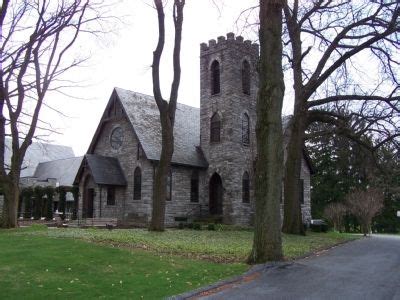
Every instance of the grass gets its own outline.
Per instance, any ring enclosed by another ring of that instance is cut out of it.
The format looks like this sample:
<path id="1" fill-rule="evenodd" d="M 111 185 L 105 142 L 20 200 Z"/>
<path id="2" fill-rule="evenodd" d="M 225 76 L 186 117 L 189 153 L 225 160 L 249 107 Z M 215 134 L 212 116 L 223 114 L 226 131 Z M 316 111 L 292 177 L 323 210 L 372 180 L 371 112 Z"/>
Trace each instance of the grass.
<path id="1" fill-rule="evenodd" d="M 170 230 L 161 233 L 155 233 L 140 229 L 121 230 L 77 229 L 49 229 L 39 226 L 28 228 L 22 228 L 15 230 L 0 230 L 0 293 L 7 299 L 82 299 L 105 298 L 132 299 L 157 299 L 191 290 L 228 277 L 242 273 L 249 268 L 243 262 L 250 251 L 252 240 L 252 232 L 242 230 L 220 231 Z M 285 257 L 289 259 L 356 237 L 348 235 L 335 233 L 311 233 L 304 237 L 287 235 L 283 236 Z"/>
<path id="2" fill-rule="evenodd" d="M 160 253 L 174 254 L 191 258 L 199 259 L 206 259 L 217 262 L 244 262 L 251 249 L 253 237 L 253 232 L 249 230 L 212 231 L 184 230 L 171 229 L 162 233 L 154 232 L 150 232 L 144 229 L 119 229 L 110 231 L 98 229 L 62 229 L 34 230 L 29 234 L 45 236 L 56 238 L 76 238 L 98 243 L 111 244 L 115 246 L 148 250 L 153 252 Z M 309 232 L 307 236 L 287 235 L 283 234 L 283 245 L 284 255 L 286 259 L 292 259 L 323 248 L 351 239 L 355 239 L 355 236 L 347 234 L 341 234 L 333 232 L 325 233 L 315 233 Z"/>
<path id="3" fill-rule="evenodd" d="M 83 299 L 104 298 L 127 299 L 160 299 L 167 296 L 184 292 L 212 282 L 244 272 L 248 267 L 243 264 L 231 264 L 227 265 L 214 263 L 202 260 L 191 260 L 169 255 L 156 255 L 150 252 L 141 250 L 128 250 L 93 244 L 77 239 L 64 239 L 28 234 L 33 232 L 0 233 L 0 290 L 2 299 Z"/>

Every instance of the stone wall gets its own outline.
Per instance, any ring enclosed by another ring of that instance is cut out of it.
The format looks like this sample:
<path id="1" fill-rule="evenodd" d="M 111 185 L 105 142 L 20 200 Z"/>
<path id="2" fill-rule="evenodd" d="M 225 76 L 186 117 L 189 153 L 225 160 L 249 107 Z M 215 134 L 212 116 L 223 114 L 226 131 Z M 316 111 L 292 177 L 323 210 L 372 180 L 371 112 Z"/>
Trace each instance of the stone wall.
<path id="1" fill-rule="evenodd" d="M 189 222 L 201 216 L 205 204 L 203 196 L 199 189 L 199 202 L 191 202 L 191 182 L 192 172 L 196 169 L 180 166 L 172 166 L 172 191 L 171 200 L 166 202 L 166 226 L 176 226 L 180 221 L 175 221 L 175 217 L 187 217 Z M 204 171 L 200 171 L 199 176 L 199 187 L 202 186 L 204 178 Z"/>
<path id="2" fill-rule="evenodd" d="M 209 163 L 209 167 L 206 173 L 203 188 L 204 197 L 208 203 L 209 193 L 209 180 L 215 172 L 221 177 L 224 189 L 223 198 L 223 219 L 225 223 L 240 224 L 247 224 L 251 222 L 253 207 L 253 169 L 254 161 L 256 156 L 255 151 L 256 147 L 255 138 L 257 79 L 256 68 L 258 60 L 258 45 L 244 40 L 239 36 L 235 38 L 232 32 L 225 37 L 219 37 L 218 41 L 210 40 L 208 44 L 201 44 L 200 55 L 201 99 L 201 147 Z M 217 143 L 210 143 L 210 120 L 214 113 L 219 113 L 221 120 L 221 140 Z M 220 93 L 211 96 L 211 65 L 214 61 L 218 61 L 220 66 Z M 250 96 L 242 92 L 242 63 L 246 60 L 250 65 Z M 242 177 L 245 171 L 250 174 L 250 203 L 242 203 Z M 242 145 L 242 120 L 244 113 L 248 114 L 250 121 L 250 145 Z"/>
<path id="3" fill-rule="evenodd" d="M 107 186 L 95 186 L 95 194 L 94 217 L 99 218 L 118 218 L 118 222 L 122 225 L 144 225 L 148 223 L 151 213 L 153 166 L 146 158 L 140 146 L 139 147 L 139 158 L 138 155 L 138 140 L 125 114 L 120 111 L 121 107 L 117 99 L 111 99 L 115 102 L 108 108 L 115 113 L 104 117 L 101 125 L 101 129 L 93 149 L 93 154 L 112 157 L 116 157 L 119 161 L 127 181 L 127 187 L 115 187 L 115 205 L 107 205 Z M 133 191 L 134 187 L 133 178 L 134 171 L 136 167 L 140 167 L 142 175 L 142 179 L 141 200 L 133 200 Z M 110 137 L 113 130 L 118 127 L 122 128 L 123 134 L 123 139 L 121 147 L 117 149 L 113 149 L 110 144 Z M 81 178 L 80 192 L 81 190 L 80 209 L 80 213 L 82 213 L 83 180 Z M 85 178 L 86 174 L 81 177 Z"/>
<path id="4" fill-rule="evenodd" d="M 301 173 L 300 178 L 304 180 L 304 202 L 301 206 L 303 219 L 303 223 L 305 223 L 309 224 L 311 220 L 311 177 L 310 170 L 307 165 L 306 161 L 303 158 L 302 160 Z"/>

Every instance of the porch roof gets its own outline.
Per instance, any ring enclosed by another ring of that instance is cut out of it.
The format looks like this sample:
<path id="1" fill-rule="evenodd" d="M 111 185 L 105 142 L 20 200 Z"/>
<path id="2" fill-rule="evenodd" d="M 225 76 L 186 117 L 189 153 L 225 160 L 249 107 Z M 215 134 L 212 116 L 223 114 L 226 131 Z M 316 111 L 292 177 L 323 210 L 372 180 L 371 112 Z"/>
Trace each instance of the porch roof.
<path id="1" fill-rule="evenodd" d="M 75 179 L 75 183 L 79 182 L 79 178 L 81 177 L 83 169 L 86 167 L 88 167 L 95 183 L 101 185 L 127 186 L 127 181 L 118 159 L 114 157 L 109 157 L 93 154 L 86 154 L 80 167 L 76 178 Z"/>

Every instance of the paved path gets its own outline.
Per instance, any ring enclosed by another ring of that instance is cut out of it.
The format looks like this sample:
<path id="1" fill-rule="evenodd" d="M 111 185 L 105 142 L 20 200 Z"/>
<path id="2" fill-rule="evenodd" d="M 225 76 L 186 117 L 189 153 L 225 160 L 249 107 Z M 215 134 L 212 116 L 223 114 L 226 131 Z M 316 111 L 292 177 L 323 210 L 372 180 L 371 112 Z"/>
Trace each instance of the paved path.
<path id="1" fill-rule="evenodd" d="M 374 235 L 374 236 L 351 242 L 309 258 L 298 260 L 293 263 L 267 269 L 257 278 L 248 282 L 234 285 L 224 289 L 218 293 L 210 295 L 201 299 L 313 299 L 400 299 L 400 236 Z"/>

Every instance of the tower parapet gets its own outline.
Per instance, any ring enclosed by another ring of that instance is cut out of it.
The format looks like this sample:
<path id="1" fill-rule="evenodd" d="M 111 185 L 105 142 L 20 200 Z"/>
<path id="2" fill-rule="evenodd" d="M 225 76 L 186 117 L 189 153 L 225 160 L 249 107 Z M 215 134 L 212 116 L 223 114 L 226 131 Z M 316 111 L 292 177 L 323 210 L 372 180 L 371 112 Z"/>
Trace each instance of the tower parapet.
<path id="1" fill-rule="evenodd" d="M 230 32 L 226 36 L 220 36 L 216 39 L 212 39 L 207 43 L 200 43 L 201 54 L 208 54 L 211 52 L 221 51 L 223 49 L 227 47 L 239 47 L 246 50 L 254 55 L 259 56 L 259 45 L 249 40 L 244 40 L 243 36 L 237 36 L 235 37 L 234 33 Z"/>

